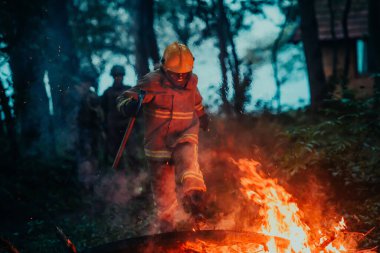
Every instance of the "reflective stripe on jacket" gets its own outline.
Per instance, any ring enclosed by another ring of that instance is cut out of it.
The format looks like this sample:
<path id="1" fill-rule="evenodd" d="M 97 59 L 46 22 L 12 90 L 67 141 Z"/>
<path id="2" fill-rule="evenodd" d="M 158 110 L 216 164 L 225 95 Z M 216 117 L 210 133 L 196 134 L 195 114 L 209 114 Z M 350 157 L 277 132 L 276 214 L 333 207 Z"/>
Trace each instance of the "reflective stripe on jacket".
<path id="1" fill-rule="evenodd" d="M 165 73 L 159 69 L 145 75 L 136 86 L 126 91 L 118 100 L 118 107 L 125 105 L 132 99 L 137 99 L 139 91 L 143 89 L 146 93 L 143 103 L 143 109 L 145 121 L 145 137 L 144 141 L 145 153 L 148 158 L 159 160 L 166 160 L 171 158 L 173 148 L 179 143 L 188 142 L 198 144 L 199 121 L 198 118 L 205 113 L 202 103 L 202 98 L 197 87 L 198 77 L 192 73 L 185 87 L 180 87 L 173 84 L 166 78 Z"/>

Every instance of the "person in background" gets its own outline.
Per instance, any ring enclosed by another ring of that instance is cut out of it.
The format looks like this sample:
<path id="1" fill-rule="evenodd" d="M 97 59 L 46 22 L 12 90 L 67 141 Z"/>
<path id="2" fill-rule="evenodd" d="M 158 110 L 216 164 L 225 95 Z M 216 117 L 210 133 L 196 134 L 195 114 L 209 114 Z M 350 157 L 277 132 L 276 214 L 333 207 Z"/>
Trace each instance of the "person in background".
<path id="1" fill-rule="evenodd" d="M 105 90 L 105 91 L 101 98 L 101 105 L 103 109 L 105 115 L 105 119 L 104 124 L 106 132 L 106 151 L 108 164 L 112 164 L 113 160 L 116 155 L 125 130 L 128 124 L 129 119 L 125 117 L 117 110 L 116 105 L 116 98 L 125 91 L 131 88 L 131 86 L 128 86 L 123 83 L 123 80 L 126 73 L 124 67 L 120 65 L 114 65 L 111 69 L 110 74 L 113 78 L 113 82 L 112 86 Z M 133 152 L 126 152 L 127 157 L 124 155 L 120 165 L 121 168 L 125 168 L 125 166 L 133 166 L 133 162 L 130 160 L 133 160 Z"/>
<path id="2" fill-rule="evenodd" d="M 82 72 L 80 76 L 80 81 L 76 88 L 79 98 L 79 106 L 77 115 L 78 135 L 78 173 L 79 181 L 82 182 L 86 190 L 92 190 L 95 181 L 99 172 L 99 161 L 98 157 L 100 157 L 100 144 L 103 131 L 102 130 L 103 113 L 100 104 L 100 99 L 95 91 L 97 76 L 93 71 L 88 70 Z"/>
<path id="3" fill-rule="evenodd" d="M 159 232 L 165 232 L 174 231 L 176 224 L 176 214 L 182 212 L 178 203 L 182 203 L 183 209 L 194 217 L 201 213 L 206 187 L 201 170 L 198 163 L 198 134 L 200 126 L 203 130 L 208 130 L 209 117 L 205 112 L 202 102 L 202 98 L 197 87 L 198 77 L 192 72 L 194 59 L 192 53 L 186 45 L 175 42 L 166 47 L 159 67 L 142 78 L 135 87 L 124 92 L 118 99 L 118 109 L 127 117 L 135 115 L 138 108 L 140 94 L 145 94 L 142 104 L 145 122 L 144 147 L 146 157 L 151 175 L 151 184 L 156 207 L 156 222 Z"/>

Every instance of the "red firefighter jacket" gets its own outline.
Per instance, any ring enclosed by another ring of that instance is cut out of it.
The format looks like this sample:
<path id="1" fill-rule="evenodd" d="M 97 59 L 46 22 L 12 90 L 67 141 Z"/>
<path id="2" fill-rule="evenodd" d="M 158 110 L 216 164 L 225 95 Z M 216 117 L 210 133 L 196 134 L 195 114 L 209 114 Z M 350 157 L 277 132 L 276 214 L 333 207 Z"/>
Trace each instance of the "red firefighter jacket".
<path id="1" fill-rule="evenodd" d="M 145 131 L 144 146 L 146 157 L 150 159 L 159 160 L 167 160 L 171 158 L 173 149 L 177 144 L 187 142 L 198 144 L 199 120 L 197 119 L 205 113 L 202 103 L 202 98 L 197 87 L 198 77 L 192 73 L 185 87 L 180 87 L 174 84 L 167 79 L 165 73 L 159 69 L 145 75 L 136 86 L 124 92 L 121 99 L 119 99 L 118 107 L 126 105 L 132 99 L 137 99 L 139 91 L 142 90 L 146 92 L 143 102 L 143 110 L 145 121 Z"/>

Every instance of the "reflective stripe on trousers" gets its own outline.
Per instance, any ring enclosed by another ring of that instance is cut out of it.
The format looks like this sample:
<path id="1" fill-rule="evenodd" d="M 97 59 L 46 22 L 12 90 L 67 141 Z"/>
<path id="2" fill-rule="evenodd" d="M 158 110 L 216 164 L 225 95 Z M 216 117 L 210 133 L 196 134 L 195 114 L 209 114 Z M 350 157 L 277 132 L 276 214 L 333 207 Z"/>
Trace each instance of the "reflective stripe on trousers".
<path id="1" fill-rule="evenodd" d="M 178 202 L 183 198 L 184 194 L 192 190 L 206 191 L 206 187 L 204 182 L 202 173 L 199 167 L 198 160 L 198 154 L 197 145 L 192 143 L 181 143 L 176 146 L 174 150 L 170 161 L 158 161 L 150 160 L 148 161 L 152 179 L 152 187 L 156 208 L 156 218 L 161 232 L 165 232 L 172 231 L 175 226 L 176 215 L 180 210 Z M 176 200 L 178 196 L 179 201 Z"/>

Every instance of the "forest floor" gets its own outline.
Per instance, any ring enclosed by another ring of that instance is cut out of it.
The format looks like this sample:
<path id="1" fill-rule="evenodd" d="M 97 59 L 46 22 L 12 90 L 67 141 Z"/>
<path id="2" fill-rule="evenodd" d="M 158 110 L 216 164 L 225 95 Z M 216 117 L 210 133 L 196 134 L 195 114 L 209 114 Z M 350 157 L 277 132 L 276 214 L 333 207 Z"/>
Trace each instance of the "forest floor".
<path id="1" fill-rule="evenodd" d="M 67 252 L 57 234 L 56 227 L 60 227 L 72 240 L 79 250 L 104 243 L 145 234 L 149 228 L 149 222 L 153 211 L 151 195 L 146 184 L 139 189 L 137 194 L 123 202 L 108 199 L 94 189 L 88 190 L 78 181 L 76 168 L 70 161 L 61 161 L 54 164 L 48 164 L 38 163 L 36 159 L 31 159 L 18 168 L 4 173 L 0 178 L 0 198 L 2 202 L 0 212 L 1 221 L 0 230 L 0 235 L 11 242 L 22 252 Z M 120 173 L 115 173 L 110 171 L 111 176 L 126 177 Z M 115 185 L 106 185 L 115 190 L 118 186 L 115 179 Z"/>
<path id="2" fill-rule="evenodd" d="M 371 247 L 380 245 L 380 198 L 378 182 L 380 171 L 379 164 L 380 137 L 378 125 L 380 120 L 373 118 L 372 112 L 365 113 L 361 108 L 356 111 L 336 109 L 321 116 L 310 116 L 308 112 L 300 111 L 277 115 L 248 116 L 238 121 L 214 117 L 210 133 L 200 135 L 200 164 L 204 171 L 210 194 L 214 200 L 213 205 L 209 207 L 216 213 L 226 215 L 232 212 L 231 208 L 239 208 L 245 212 L 250 212 L 246 208 L 242 208 L 246 203 L 238 203 L 229 206 L 220 204 L 236 200 L 236 192 L 239 187 L 235 172 L 231 166 L 227 165 L 229 156 L 235 159 L 244 158 L 254 159 L 262 163 L 267 174 L 278 179 L 280 183 L 301 202 L 310 198 L 310 180 L 316 178 L 324 194 L 319 202 L 333 206 L 335 213 L 345 217 L 350 230 L 364 233 L 374 227 L 375 229 L 362 243 L 362 247 Z M 0 182 L 0 236 L 10 241 L 22 252 L 65 252 L 64 246 L 56 234 L 56 226 L 60 226 L 80 250 L 114 241 L 143 235 L 149 233 L 154 209 L 149 184 L 149 177 L 144 169 L 137 173 L 116 172 L 109 170 L 101 171 L 94 188 L 88 191 L 78 180 L 77 169 L 74 161 L 62 159 L 46 162 L 36 158 L 30 158 L 19 161 L 12 161 L 7 157 L 2 157 L 4 166 L 1 171 Z"/>

